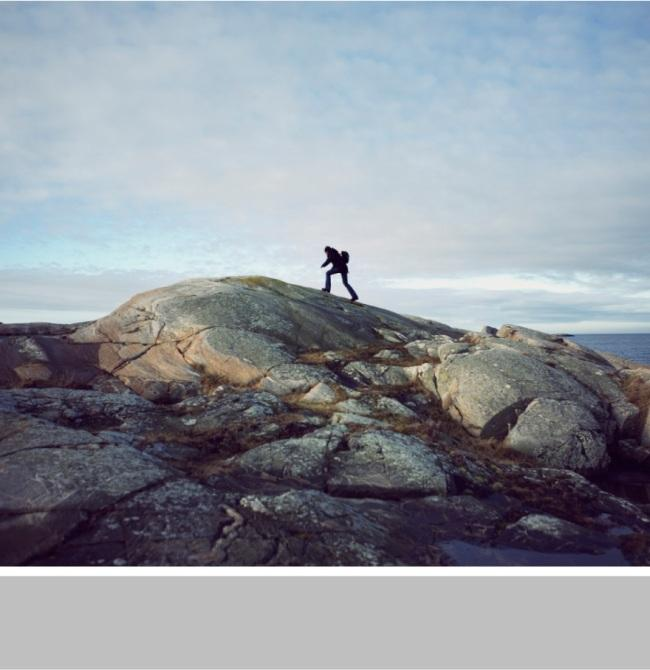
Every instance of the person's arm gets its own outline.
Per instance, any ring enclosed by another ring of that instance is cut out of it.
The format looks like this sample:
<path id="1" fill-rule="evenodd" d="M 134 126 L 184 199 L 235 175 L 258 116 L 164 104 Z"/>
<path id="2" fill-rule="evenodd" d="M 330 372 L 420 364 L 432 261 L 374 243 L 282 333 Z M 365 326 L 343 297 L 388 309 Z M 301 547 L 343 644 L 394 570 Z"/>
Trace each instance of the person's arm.
<path id="1" fill-rule="evenodd" d="M 329 260 L 329 256 L 321 266 L 321 268 L 325 267 L 332 262 L 330 258 Z"/>

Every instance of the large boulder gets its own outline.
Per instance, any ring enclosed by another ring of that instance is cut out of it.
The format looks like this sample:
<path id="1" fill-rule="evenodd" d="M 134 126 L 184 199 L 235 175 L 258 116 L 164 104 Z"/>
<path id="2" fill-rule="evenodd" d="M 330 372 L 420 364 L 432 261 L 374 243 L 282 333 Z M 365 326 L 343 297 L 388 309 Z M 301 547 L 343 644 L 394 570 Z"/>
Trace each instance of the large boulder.
<path id="1" fill-rule="evenodd" d="M 504 438 L 515 423 L 518 415 L 536 398 L 547 398 L 559 400 L 572 400 L 584 406 L 597 416 L 603 416 L 604 410 L 598 397 L 571 376 L 546 364 L 537 358 L 523 355 L 514 350 L 505 347 L 500 349 L 476 349 L 471 353 L 448 356 L 436 370 L 436 384 L 443 404 L 458 421 L 472 434 L 486 438 Z"/>
<path id="2" fill-rule="evenodd" d="M 547 398 L 540 398 L 531 402 L 518 418 L 516 424 L 510 431 L 505 441 L 506 445 L 515 450 L 532 456 L 548 467 L 568 468 L 577 471 L 591 471 L 599 469 L 607 465 L 609 461 L 605 436 L 599 424 L 590 411 L 578 403 L 568 400 L 558 400 Z"/>
<path id="3" fill-rule="evenodd" d="M 577 380 L 603 401 L 610 414 L 610 421 L 606 431 L 610 439 L 632 436 L 639 411 L 635 405 L 629 402 L 622 390 L 617 368 L 603 355 L 556 335 L 550 335 L 518 326 L 505 325 L 498 330 L 498 339 L 483 339 L 479 342 L 484 346 L 501 348 L 505 346 L 513 348 L 524 355 L 535 357 L 547 364 L 563 371 Z"/>

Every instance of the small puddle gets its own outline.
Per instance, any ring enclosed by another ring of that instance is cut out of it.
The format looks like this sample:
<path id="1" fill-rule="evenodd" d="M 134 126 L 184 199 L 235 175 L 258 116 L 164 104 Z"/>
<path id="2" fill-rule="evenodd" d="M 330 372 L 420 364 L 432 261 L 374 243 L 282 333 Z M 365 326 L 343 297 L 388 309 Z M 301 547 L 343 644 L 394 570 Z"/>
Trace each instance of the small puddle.
<path id="1" fill-rule="evenodd" d="M 629 564 L 619 549 L 615 548 L 610 549 L 600 554 L 539 552 L 530 550 L 505 547 L 493 547 L 477 545 L 458 540 L 452 540 L 437 544 L 458 566 L 625 566 Z"/>
<path id="2" fill-rule="evenodd" d="M 612 494 L 626 499 L 636 504 L 646 504 L 650 503 L 650 472 L 617 468 L 613 468 L 606 473 L 602 475 L 592 478 L 593 483 L 602 489 Z"/>

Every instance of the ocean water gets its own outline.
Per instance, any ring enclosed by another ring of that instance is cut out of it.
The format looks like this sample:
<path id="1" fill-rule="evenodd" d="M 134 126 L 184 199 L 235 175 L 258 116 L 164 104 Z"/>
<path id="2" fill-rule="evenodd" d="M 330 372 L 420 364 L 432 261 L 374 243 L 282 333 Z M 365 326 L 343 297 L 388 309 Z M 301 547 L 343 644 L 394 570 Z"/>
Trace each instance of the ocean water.
<path id="1" fill-rule="evenodd" d="M 650 333 L 643 334 L 586 334 L 576 335 L 571 338 L 577 343 L 597 351 L 608 352 L 644 364 L 650 364 Z"/>

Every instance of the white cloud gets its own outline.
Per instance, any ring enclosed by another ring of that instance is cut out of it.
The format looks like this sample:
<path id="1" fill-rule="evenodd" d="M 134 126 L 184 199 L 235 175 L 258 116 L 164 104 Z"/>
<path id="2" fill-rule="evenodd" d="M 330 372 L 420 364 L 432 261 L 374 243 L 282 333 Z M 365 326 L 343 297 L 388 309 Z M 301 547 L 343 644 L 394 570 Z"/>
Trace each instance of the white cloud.
<path id="1" fill-rule="evenodd" d="M 450 277 L 409 278 L 397 279 L 386 279 L 382 283 L 389 288 L 421 290 L 422 289 L 440 289 L 502 291 L 536 291 L 566 294 L 593 292 L 594 288 L 582 282 L 567 278 L 561 279 L 559 278 L 499 274 L 495 275 L 485 275 Z"/>
<path id="2" fill-rule="evenodd" d="M 325 243 L 351 250 L 353 274 L 380 303 L 393 301 L 397 287 L 413 289 L 413 304 L 425 310 L 419 290 L 452 290 L 471 307 L 484 290 L 500 296 L 490 307 L 532 320 L 541 305 L 524 304 L 531 293 L 571 299 L 558 307 L 583 315 L 581 297 L 598 298 L 598 308 L 644 313 L 643 282 L 648 283 L 650 183 L 650 47 L 647 6 L 512 4 L 257 4 L 6 3 L 0 5 L 0 257 L 5 267 L 35 268 L 57 262 L 64 271 L 191 272 L 268 274 L 318 284 L 318 256 Z"/>

